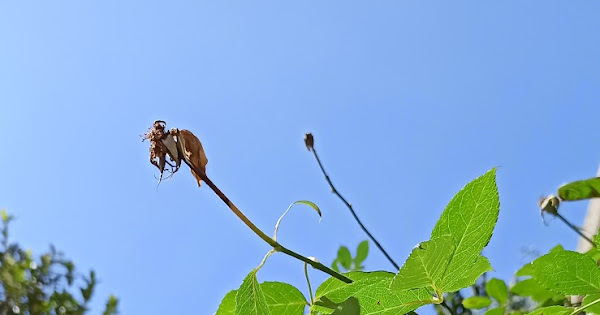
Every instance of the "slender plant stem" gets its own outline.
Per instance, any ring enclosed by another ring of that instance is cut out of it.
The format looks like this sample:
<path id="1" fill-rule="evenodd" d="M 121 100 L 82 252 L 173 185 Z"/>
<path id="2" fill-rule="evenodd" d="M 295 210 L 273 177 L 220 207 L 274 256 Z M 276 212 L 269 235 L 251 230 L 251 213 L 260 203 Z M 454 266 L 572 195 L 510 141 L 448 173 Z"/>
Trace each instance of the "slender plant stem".
<path id="1" fill-rule="evenodd" d="M 598 303 L 600 303 L 600 299 L 595 300 L 587 304 L 575 309 L 571 314 L 572 315 L 573 315 L 577 314 L 583 310 Z"/>
<path id="2" fill-rule="evenodd" d="M 574 231 L 587 241 L 595 248 L 598 246 L 590 239 L 590 238 L 585 235 L 574 225 L 567 220 L 561 215 L 557 212 L 553 213 L 552 214 L 556 216 Z"/>
<path id="3" fill-rule="evenodd" d="M 361 221 L 356 214 L 352 206 L 338 191 L 333 184 L 325 170 L 313 145 L 310 151 L 312 151 L 325 178 L 330 187 L 332 192 L 344 203 L 360 227 L 367 235 L 384 255 L 393 266 L 397 270 L 399 270 L 399 266 L 389 255 L 375 238 L 368 230 Z"/>
<path id="4" fill-rule="evenodd" d="M 314 304 L 314 300 L 313 296 L 310 282 L 308 274 L 307 265 L 308 264 L 304 263 L 304 274 L 307 282 L 308 290 L 310 298 L 311 303 L 309 304 L 312 305 Z"/>
<path id="5" fill-rule="evenodd" d="M 437 305 L 440 305 L 441 307 L 446 309 L 450 315 L 455 315 L 455 314 L 448 304 L 447 305 L 446 301 L 444 301 Z"/>
<path id="6" fill-rule="evenodd" d="M 346 283 L 352 283 L 352 280 L 329 268 L 315 260 L 312 260 L 286 248 L 270 237 L 263 232 L 246 217 L 228 198 L 207 176 L 202 170 L 196 167 L 185 159 L 183 160 L 193 171 L 197 175 L 201 178 L 230 209 L 240 220 L 258 236 L 268 244 L 276 251 L 282 252 L 308 264 L 314 268 L 324 272 Z"/>

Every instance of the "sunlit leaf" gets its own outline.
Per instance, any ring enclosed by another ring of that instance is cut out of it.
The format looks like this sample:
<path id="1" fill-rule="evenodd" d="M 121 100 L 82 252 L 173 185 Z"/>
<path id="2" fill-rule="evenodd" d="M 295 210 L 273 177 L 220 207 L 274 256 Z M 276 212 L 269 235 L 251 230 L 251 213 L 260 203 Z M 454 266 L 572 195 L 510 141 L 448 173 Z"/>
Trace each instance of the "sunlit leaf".
<path id="1" fill-rule="evenodd" d="M 533 311 L 528 314 L 530 315 L 570 315 L 573 310 L 572 308 L 568 308 L 563 306 L 550 306 L 548 307 L 544 307 Z"/>
<path id="2" fill-rule="evenodd" d="M 318 306 L 326 299 L 334 303 L 340 304 L 352 296 L 357 299 L 361 310 L 360 315 L 367 315 L 373 314 L 384 315 L 394 315 L 407 313 L 425 304 L 431 303 L 433 297 L 425 290 L 414 290 L 399 292 L 394 292 L 389 289 L 394 273 L 380 271 L 374 272 L 361 272 L 358 271 L 345 274 L 355 282 L 348 284 L 344 283 L 334 278 L 329 278 L 318 287 L 315 293 L 315 305 L 311 310 L 318 311 L 324 314 L 331 314 L 334 309 Z"/>
<path id="3" fill-rule="evenodd" d="M 498 217 L 499 205 L 498 195 L 495 180 L 495 168 L 470 182 L 454 196 L 445 209 L 433 230 L 431 238 L 449 235 L 455 239 L 455 250 L 442 281 L 442 291 L 447 292 L 456 291 L 464 287 L 471 275 L 465 278 L 465 274 L 469 273 L 479 259 L 479 267 L 483 266 L 479 258 L 480 252 L 488 243 Z"/>
<path id="4" fill-rule="evenodd" d="M 495 307 L 497 308 L 492 308 L 486 311 L 483 315 L 504 315 L 505 311 L 505 307 Z"/>
<path id="5" fill-rule="evenodd" d="M 450 256 L 454 253 L 454 242 L 451 236 L 441 236 L 421 243 L 413 249 L 410 255 L 393 280 L 390 288 L 395 291 L 400 291 L 428 287 L 433 289 L 439 291 L 442 278 L 450 260 Z"/>
<path id="6" fill-rule="evenodd" d="M 572 295 L 579 295 L 600 293 L 600 270 L 596 264 L 596 262 L 586 255 L 576 252 L 563 250 L 552 252 L 538 258 L 532 262 L 534 273 L 534 279 L 551 291 L 563 294 Z"/>
<path id="7" fill-rule="evenodd" d="M 237 292 L 237 290 L 230 290 L 224 297 L 221 302 L 215 315 L 234 315 L 235 313 L 235 299 Z"/>
<path id="8" fill-rule="evenodd" d="M 305 307 L 308 304 L 301 292 L 296 288 L 289 284 L 278 282 L 264 282 L 259 285 L 263 292 L 268 307 L 271 314 L 284 315 L 303 315 Z"/>
<path id="9" fill-rule="evenodd" d="M 595 198 L 600 197 L 600 177 L 595 177 L 589 179 L 571 182 L 564 185 L 558 188 L 558 195 L 562 200 L 566 201 L 570 201 L 586 199 Z"/>
<path id="10" fill-rule="evenodd" d="M 242 315 L 267 315 L 271 314 L 262 290 L 255 276 L 257 270 L 252 270 L 246 277 L 237 291 L 235 298 L 236 309 L 234 313 Z"/>

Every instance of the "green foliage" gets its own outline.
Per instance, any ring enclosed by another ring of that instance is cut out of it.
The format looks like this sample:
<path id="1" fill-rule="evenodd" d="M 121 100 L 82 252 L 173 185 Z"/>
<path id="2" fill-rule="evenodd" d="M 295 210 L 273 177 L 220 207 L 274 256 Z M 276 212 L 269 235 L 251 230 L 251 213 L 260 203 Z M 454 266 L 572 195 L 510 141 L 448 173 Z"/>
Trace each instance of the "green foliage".
<path id="1" fill-rule="evenodd" d="M 583 254 L 570 251 L 563 250 L 550 253 L 538 258 L 532 263 L 534 274 L 534 279 L 548 289 L 554 292 L 567 295 L 578 295 L 600 293 L 600 270 L 594 261 L 589 257 Z"/>
<path id="2" fill-rule="evenodd" d="M 0 283 L 1 287 L 0 302 L 0 314 L 59 314 L 76 315 L 85 314 L 88 310 L 87 304 L 91 300 L 96 284 L 96 277 L 94 272 L 90 270 L 89 277 L 79 276 L 73 262 L 65 258 L 62 254 L 51 247 L 50 251 L 36 258 L 30 251 L 22 249 L 18 244 L 9 242 L 8 236 L 9 224 L 15 219 L 2 210 L 0 216 L 2 223 L 2 249 L 0 253 Z M 116 314 L 118 301 L 115 297 L 110 296 L 103 314 L 107 315 Z M 79 291 L 81 297 L 68 291 Z M 78 284 L 85 284 L 76 290 Z"/>
<path id="3" fill-rule="evenodd" d="M 486 282 L 485 287 L 486 293 L 497 301 L 499 305 L 503 305 L 507 300 L 508 292 L 507 287 L 504 281 L 499 279 L 493 278 Z"/>
<path id="4" fill-rule="evenodd" d="M 463 304 L 465 308 L 472 309 L 481 309 L 487 307 L 491 304 L 491 300 L 489 298 L 482 296 L 473 296 L 467 298 L 463 300 Z"/>
<path id="5" fill-rule="evenodd" d="M 222 300 L 218 309 L 215 315 L 244 314 L 252 314 L 295 315 L 303 315 L 305 307 L 308 303 L 305 299 L 301 292 L 291 285 L 279 282 L 264 282 L 259 284 L 256 277 L 257 270 L 253 269 L 246 277 L 238 289 L 228 292 Z"/>
<path id="6" fill-rule="evenodd" d="M 368 254 L 369 247 L 368 246 L 368 241 L 364 240 L 358 244 L 356 251 L 356 256 L 353 258 L 349 250 L 346 246 L 340 246 L 337 252 L 337 256 L 332 263 L 331 266 L 332 269 L 338 272 L 343 269 L 345 272 L 356 271 L 360 271 L 364 270 L 364 266 L 362 264 L 366 258 Z"/>
<path id="7" fill-rule="evenodd" d="M 600 197 L 600 177 L 595 177 L 589 179 L 571 182 L 562 186 L 558 188 L 558 195 L 561 200 L 566 201 L 573 201 L 594 198 Z"/>

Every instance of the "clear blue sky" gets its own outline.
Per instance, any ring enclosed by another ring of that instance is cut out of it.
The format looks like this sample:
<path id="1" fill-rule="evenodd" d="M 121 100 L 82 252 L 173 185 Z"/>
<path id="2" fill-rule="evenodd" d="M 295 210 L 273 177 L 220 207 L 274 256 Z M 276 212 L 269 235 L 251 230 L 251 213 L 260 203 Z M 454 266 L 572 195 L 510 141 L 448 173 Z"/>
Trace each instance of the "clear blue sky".
<path id="1" fill-rule="evenodd" d="M 170 127 L 189 129 L 201 139 L 209 160 L 206 172 L 257 225 L 269 233 L 281 212 L 296 199 L 315 201 L 324 213 L 320 225 L 312 212 L 296 208 L 283 222 L 278 239 L 290 248 L 329 264 L 341 243 L 353 247 L 366 237 L 327 187 L 312 156 L 306 151 L 301 138 L 307 130 L 315 134 L 317 149 L 339 190 L 353 203 L 359 215 L 397 261 L 403 261 L 414 245 L 426 238 L 446 203 L 465 183 L 497 165 L 501 212 L 491 243 L 484 251 L 497 272 L 492 275 L 507 279 L 528 258 L 521 255 L 522 247 L 544 251 L 558 243 L 574 249 L 577 237 L 557 220 L 544 227 L 535 204 L 539 195 L 552 192 L 563 182 L 594 176 L 600 161 L 599 129 L 600 107 L 600 22 L 598 1 L 450 1 L 297 1 L 293 4 L 274 1 L 181 1 L 166 3 L 159 1 L 5 1 L 0 4 L 0 117 L 2 121 L 0 205 L 18 218 L 11 233 L 15 240 L 39 253 L 52 243 L 67 254 L 82 272 L 94 267 L 101 281 L 94 299 L 97 314 L 109 292 L 119 296 L 121 314 L 213 314 L 225 292 L 237 288 L 246 274 L 259 263 L 268 247 L 235 218 L 208 188 L 197 189 L 187 168 L 156 188 L 156 169 L 148 163 L 148 144 L 139 137 L 156 118 L 166 120 Z M 258 279 L 290 282 L 305 292 L 301 264 L 283 255 L 274 255 L 260 272 Z M 368 270 L 392 270 L 382 255 L 373 249 L 366 262 Z M 564 205 L 564 214 L 578 224 L 582 221 L 587 203 Z M 326 277 L 314 270 L 311 277 L 316 284 Z"/>

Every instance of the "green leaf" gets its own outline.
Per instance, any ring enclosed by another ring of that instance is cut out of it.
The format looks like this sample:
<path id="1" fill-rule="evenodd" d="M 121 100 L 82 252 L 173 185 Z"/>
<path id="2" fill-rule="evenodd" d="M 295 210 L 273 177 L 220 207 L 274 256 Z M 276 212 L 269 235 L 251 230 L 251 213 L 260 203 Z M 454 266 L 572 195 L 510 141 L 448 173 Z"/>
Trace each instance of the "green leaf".
<path id="1" fill-rule="evenodd" d="M 320 306 L 328 303 L 328 301 L 339 304 L 351 297 L 355 298 L 359 301 L 361 315 L 368 315 L 372 314 L 385 315 L 391 315 L 404 314 L 416 309 L 423 305 L 431 303 L 433 297 L 424 289 L 399 292 L 394 292 L 388 289 L 395 274 L 383 271 L 371 272 L 364 272 L 357 271 L 344 274 L 355 282 L 348 284 L 344 283 L 334 278 L 330 278 L 323 282 L 317 289 L 315 293 L 315 304 L 312 308 L 313 312 L 317 311 L 324 314 L 331 314 L 333 310 Z"/>
<path id="2" fill-rule="evenodd" d="M 368 242 L 366 239 L 358 244 L 356 251 L 356 256 L 354 259 L 355 265 L 360 265 L 366 258 L 368 254 L 368 248 L 369 250 Z"/>
<path id="3" fill-rule="evenodd" d="M 1 210 L 0 211 L 0 216 L 2 221 L 6 223 L 8 220 L 8 216 L 5 210 L 3 209 Z"/>
<path id="4" fill-rule="evenodd" d="M 528 314 L 530 315 L 569 315 L 574 309 L 561 306 L 552 306 L 548 307 L 544 307 L 533 311 Z"/>
<path id="5" fill-rule="evenodd" d="M 495 299 L 500 305 L 504 304 L 507 298 L 507 287 L 504 281 L 496 278 L 493 278 L 486 282 L 485 287 L 486 293 L 491 297 Z"/>
<path id="6" fill-rule="evenodd" d="M 462 302 L 463 306 L 468 309 L 479 309 L 484 308 L 490 305 L 492 301 L 488 298 L 483 296 L 470 296 L 472 297 L 465 298 Z"/>
<path id="7" fill-rule="evenodd" d="M 357 299 L 353 297 L 350 297 L 339 305 L 337 309 L 331 314 L 334 315 L 360 315 L 360 307 L 359 303 Z"/>
<path id="8" fill-rule="evenodd" d="M 433 230 L 431 238 L 439 237 L 450 234 L 455 240 L 455 250 L 442 281 L 442 291 L 447 292 L 456 291 L 464 287 L 464 275 L 470 272 L 483 249 L 489 241 L 498 217 L 499 205 L 498 195 L 495 180 L 495 169 L 492 169 L 469 183 L 454 196 L 445 209 Z"/>
<path id="9" fill-rule="evenodd" d="M 483 315 L 504 315 L 505 311 L 505 307 L 495 307 L 497 308 L 493 308 L 486 311 Z"/>
<path id="10" fill-rule="evenodd" d="M 246 276 L 238 290 L 235 297 L 235 313 L 242 315 L 269 315 L 271 314 L 262 290 L 256 278 L 256 270 L 254 269 Z"/>
<path id="11" fill-rule="evenodd" d="M 583 298 L 581 305 L 584 306 L 589 305 L 591 305 L 585 308 L 585 313 L 589 313 L 593 314 L 600 315 L 600 303 L 592 304 L 593 303 L 599 300 L 600 300 L 600 294 L 591 294 L 593 295 L 588 295 Z"/>
<path id="12" fill-rule="evenodd" d="M 413 249 L 410 255 L 393 280 L 390 288 L 395 292 L 413 289 L 429 287 L 440 293 L 440 283 L 448 265 L 450 258 L 454 251 L 454 242 L 451 236 L 441 236 L 421 243 Z"/>
<path id="13" fill-rule="evenodd" d="M 533 273 L 533 271 L 531 263 L 528 263 L 524 265 L 515 273 L 515 276 L 519 277 L 524 276 L 531 276 Z"/>
<path id="14" fill-rule="evenodd" d="M 571 182 L 564 185 L 558 188 L 558 197 L 564 201 L 571 201 L 587 199 L 600 197 L 600 177 L 595 177 L 589 179 Z"/>
<path id="15" fill-rule="evenodd" d="M 537 302 L 542 302 L 546 301 L 554 296 L 555 294 L 545 288 L 533 279 L 528 279 L 517 282 L 510 290 L 511 292 L 520 296 L 527 297 L 531 297 L 531 299 Z"/>
<path id="16" fill-rule="evenodd" d="M 575 252 L 562 250 L 550 253 L 540 257 L 532 262 L 534 273 L 534 279 L 548 289 L 555 292 L 568 295 L 579 295 L 600 293 L 600 270 L 593 259 L 583 254 Z"/>
<path id="17" fill-rule="evenodd" d="M 231 290 L 225 295 L 220 304 L 215 315 L 234 315 L 235 313 L 235 299 L 237 291 L 238 290 Z"/>
<path id="18" fill-rule="evenodd" d="M 104 313 L 103 311 L 103 315 L 108 315 L 117 314 L 117 312 L 118 300 L 112 295 L 110 295 L 106 303 Z"/>
<path id="19" fill-rule="evenodd" d="M 296 288 L 289 284 L 278 282 L 264 282 L 259 285 L 265 297 L 266 302 L 271 314 L 286 315 L 300 315 L 304 314 L 304 307 L 308 304 L 301 292 Z"/>
<path id="20" fill-rule="evenodd" d="M 493 270 L 487 258 L 483 256 L 479 256 L 475 262 L 470 269 L 465 271 L 464 275 L 460 275 L 458 279 L 455 279 L 454 283 L 455 287 L 461 288 L 465 288 L 473 285 L 476 281 L 483 273 L 488 272 Z M 450 292 L 454 290 L 443 289 L 444 292 Z"/>
<path id="21" fill-rule="evenodd" d="M 340 271 L 338 266 L 338 262 L 339 262 L 337 258 L 335 259 L 334 260 L 331 265 L 331 269 L 332 269 L 337 272 L 339 273 Z"/>
<path id="22" fill-rule="evenodd" d="M 344 246 L 340 246 L 337 253 L 337 261 L 346 269 L 350 269 L 352 261 L 352 258 L 348 248 Z"/>

